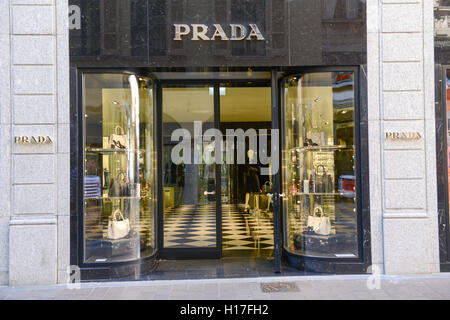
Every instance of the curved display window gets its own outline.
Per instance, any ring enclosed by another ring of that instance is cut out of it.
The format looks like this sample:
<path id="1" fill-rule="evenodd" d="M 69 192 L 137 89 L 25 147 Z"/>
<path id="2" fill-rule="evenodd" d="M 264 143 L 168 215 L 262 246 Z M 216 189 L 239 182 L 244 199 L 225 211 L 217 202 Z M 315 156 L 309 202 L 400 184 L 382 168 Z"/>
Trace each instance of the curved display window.
<path id="1" fill-rule="evenodd" d="M 149 257 L 155 253 L 155 228 L 156 162 L 154 124 L 154 110 L 151 83 L 149 79 L 135 74 L 115 73 L 85 73 L 82 78 L 83 82 L 84 138 L 84 217 L 83 221 L 84 241 L 84 263 L 104 263 L 130 261 Z"/>
<path id="2" fill-rule="evenodd" d="M 357 197 L 358 193 L 355 166 L 355 103 L 354 74 L 350 72 L 318 72 L 289 76 L 283 81 L 282 86 L 284 106 L 282 112 L 283 143 L 282 162 L 283 166 L 282 177 L 284 236 L 285 250 L 294 254 L 312 257 L 337 258 L 358 258 L 358 222 Z"/>

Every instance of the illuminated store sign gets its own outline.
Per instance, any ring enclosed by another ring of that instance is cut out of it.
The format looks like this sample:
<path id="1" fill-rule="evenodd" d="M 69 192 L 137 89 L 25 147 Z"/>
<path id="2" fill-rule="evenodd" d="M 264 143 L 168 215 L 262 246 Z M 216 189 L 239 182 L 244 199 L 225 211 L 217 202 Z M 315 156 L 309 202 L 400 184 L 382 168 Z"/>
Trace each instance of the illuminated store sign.
<path id="1" fill-rule="evenodd" d="M 251 39 L 260 40 L 266 40 L 256 24 L 249 24 L 250 31 L 248 31 L 247 27 L 241 24 L 230 24 L 229 27 L 230 32 L 228 36 L 224 29 L 220 24 L 213 24 L 214 32 L 210 32 L 210 30 L 208 26 L 204 24 L 174 24 L 175 36 L 173 40 L 178 41 L 182 40 L 182 36 L 187 36 L 192 33 L 192 40 L 196 41 L 201 40 L 209 41 L 210 40 L 220 40 L 224 41 L 235 40 L 253 40 Z"/>

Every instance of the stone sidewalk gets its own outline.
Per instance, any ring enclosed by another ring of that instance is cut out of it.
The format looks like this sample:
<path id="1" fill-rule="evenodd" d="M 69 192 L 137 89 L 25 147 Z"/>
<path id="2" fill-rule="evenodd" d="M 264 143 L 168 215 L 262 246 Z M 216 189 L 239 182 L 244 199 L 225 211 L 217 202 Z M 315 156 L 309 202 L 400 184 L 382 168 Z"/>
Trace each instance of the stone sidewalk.
<path id="1" fill-rule="evenodd" d="M 69 289 L 67 285 L 60 285 L 41 287 L 0 287 L 0 299 L 13 300 L 113 300 L 121 299 L 180 300 L 274 300 L 282 299 L 299 300 L 321 299 L 326 300 L 384 300 L 403 299 L 450 300 L 450 272 L 431 275 L 392 276 L 383 276 L 376 277 L 367 275 L 341 276 L 310 276 L 225 279 L 184 280 L 165 280 L 122 282 L 81 283 L 79 288 Z"/>

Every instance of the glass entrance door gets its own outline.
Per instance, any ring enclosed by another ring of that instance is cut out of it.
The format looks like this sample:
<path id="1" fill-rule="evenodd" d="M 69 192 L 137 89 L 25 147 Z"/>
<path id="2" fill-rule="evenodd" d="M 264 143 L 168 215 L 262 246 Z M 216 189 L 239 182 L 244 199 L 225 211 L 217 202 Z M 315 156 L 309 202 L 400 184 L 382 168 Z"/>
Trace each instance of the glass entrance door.
<path id="1" fill-rule="evenodd" d="M 268 77 L 251 83 L 237 80 L 221 81 L 217 79 L 197 81 L 162 80 L 158 94 L 162 112 L 161 130 L 162 134 L 161 161 L 161 196 L 163 204 L 160 209 L 159 228 L 162 232 L 159 239 L 161 257 L 168 259 L 183 259 L 232 257 L 265 259 L 273 257 L 276 250 L 274 232 L 276 203 L 274 177 L 278 170 L 278 156 L 275 164 L 271 160 L 276 153 L 272 147 L 272 138 L 277 149 L 279 135 L 272 136 L 274 105 L 277 95 Z"/>
<path id="2" fill-rule="evenodd" d="M 218 231 L 220 204 L 216 182 L 218 173 L 214 159 L 215 155 L 215 141 L 211 133 L 217 122 L 215 108 L 215 91 L 218 87 L 207 85 L 171 85 L 162 85 L 162 123 L 163 145 L 162 151 L 163 209 L 163 251 L 173 258 L 193 258 L 197 254 L 203 258 L 209 258 L 220 257 L 220 239 Z"/>

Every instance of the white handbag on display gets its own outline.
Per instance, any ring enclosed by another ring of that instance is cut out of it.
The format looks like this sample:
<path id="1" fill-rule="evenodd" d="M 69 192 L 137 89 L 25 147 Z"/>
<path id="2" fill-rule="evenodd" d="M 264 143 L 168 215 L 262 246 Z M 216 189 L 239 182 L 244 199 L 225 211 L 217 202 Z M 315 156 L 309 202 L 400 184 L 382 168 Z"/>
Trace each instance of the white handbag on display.
<path id="1" fill-rule="evenodd" d="M 121 126 L 117 125 L 113 134 L 112 133 L 109 140 L 109 144 L 112 149 L 127 149 L 128 147 L 128 138 L 123 129 Z"/>
<path id="2" fill-rule="evenodd" d="M 323 235 L 327 235 L 331 234 L 331 222 L 329 217 L 325 216 L 321 207 L 315 207 L 314 210 L 314 215 L 308 217 L 307 223 L 307 227 L 311 227 L 316 234 Z M 316 213 L 320 212 L 320 216 Z"/>
<path id="3" fill-rule="evenodd" d="M 112 214 L 112 218 L 113 219 L 108 222 L 108 226 L 107 237 L 110 239 L 119 239 L 124 237 L 128 235 L 130 231 L 130 226 L 129 219 L 125 219 L 122 214 L 121 210 L 117 210 Z M 117 215 L 118 215 L 121 220 L 117 220 Z"/>

